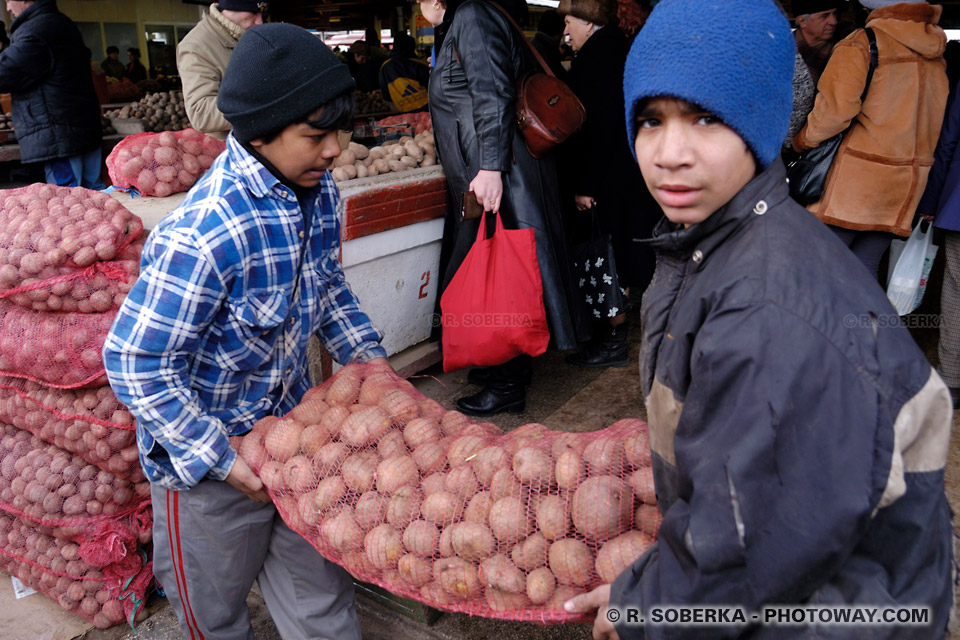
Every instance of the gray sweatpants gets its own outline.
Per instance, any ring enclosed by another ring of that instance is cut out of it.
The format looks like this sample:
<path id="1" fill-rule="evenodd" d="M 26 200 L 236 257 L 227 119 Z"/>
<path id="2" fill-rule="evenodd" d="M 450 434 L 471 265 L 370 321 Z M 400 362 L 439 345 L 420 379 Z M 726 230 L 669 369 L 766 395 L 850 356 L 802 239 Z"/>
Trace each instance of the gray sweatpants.
<path id="1" fill-rule="evenodd" d="M 285 524 L 272 503 L 256 503 L 225 482 L 206 480 L 189 490 L 177 492 L 151 486 L 154 523 L 154 572 L 177 614 L 182 634 L 186 640 L 254 640 L 245 599 L 256 579 L 270 613 L 283 640 L 317 639 L 357 640 L 361 638 L 359 622 L 354 604 L 353 582 L 348 573 L 336 564 L 327 561 L 304 539 Z"/>

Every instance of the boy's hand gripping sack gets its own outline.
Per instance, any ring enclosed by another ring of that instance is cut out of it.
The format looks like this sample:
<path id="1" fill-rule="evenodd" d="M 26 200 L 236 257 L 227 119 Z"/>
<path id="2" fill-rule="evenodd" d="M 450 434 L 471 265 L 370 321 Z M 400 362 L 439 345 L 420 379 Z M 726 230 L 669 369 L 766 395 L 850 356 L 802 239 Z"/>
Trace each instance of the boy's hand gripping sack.
<path id="1" fill-rule="evenodd" d="M 534 229 L 504 230 L 501 217 L 496 215 L 496 230 L 492 237 L 486 238 L 486 212 L 481 218 L 476 241 L 441 297 L 443 333 L 442 339 L 444 372 L 448 372 L 470 366 L 488 366 L 501 364 L 521 354 L 537 356 L 545 352 L 549 339 L 536 246 Z"/>

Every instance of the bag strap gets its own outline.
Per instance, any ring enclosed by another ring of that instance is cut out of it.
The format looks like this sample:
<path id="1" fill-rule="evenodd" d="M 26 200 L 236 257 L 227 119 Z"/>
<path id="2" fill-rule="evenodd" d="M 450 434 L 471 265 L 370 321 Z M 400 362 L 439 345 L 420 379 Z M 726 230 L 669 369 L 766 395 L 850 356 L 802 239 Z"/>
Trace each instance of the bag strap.
<path id="1" fill-rule="evenodd" d="M 532 52 L 543 72 L 552 77 L 555 77 L 555 75 L 536 49 L 524 35 L 522 30 L 511 15 L 501 6 L 495 0 L 488 0 L 488 3 L 492 5 L 500 11 L 514 28 L 519 35 L 521 40 L 527 45 L 528 49 Z"/>
<path id="2" fill-rule="evenodd" d="M 868 26 L 865 30 L 869 44 L 870 60 L 864 89 L 860 98 L 861 103 L 865 100 L 873 78 L 874 72 L 878 65 L 878 49 L 875 31 Z"/>

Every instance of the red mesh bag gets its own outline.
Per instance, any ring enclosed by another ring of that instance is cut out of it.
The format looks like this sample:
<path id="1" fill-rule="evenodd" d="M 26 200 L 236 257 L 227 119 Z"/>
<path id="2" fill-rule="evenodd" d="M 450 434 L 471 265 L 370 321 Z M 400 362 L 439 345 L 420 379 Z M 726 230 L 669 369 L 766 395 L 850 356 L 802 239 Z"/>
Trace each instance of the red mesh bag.
<path id="1" fill-rule="evenodd" d="M 134 419 L 127 408 L 118 400 L 109 386 L 77 390 L 51 388 L 26 380 L 0 377 L 0 423 L 7 423 L 32 433 L 43 441 L 80 456 L 86 461 L 131 482 L 139 482 L 144 480 L 139 462 Z"/>
<path id="2" fill-rule="evenodd" d="M 379 365 L 350 365 L 307 393 L 299 406 L 282 418 L 264 417 L 247 436 L 233 439 L 241 455 L 264 482 L 285 521 L 328 559 L 341 565 L 358 578 L 440 609 L 489 617 L 550 624 L 587 620 L 586 616 L 567 613 L 562 607 L 564 600 L 611 581 L 653 544 L 660 522 L 653 485 L 647 429 L 642 420 L 624 419 L 596 433 L 556 433 L 539 424 L 528 424 L 505 435 L 496 425 L 476 422 L 423 396 L 389 369 Z"/>
<path id="3" fill-rule="evenodd" d="M 20 430 L 11 425 L 1 425 L 0 430 L 0 512 L 17 517 L 45 534 L 76 541 L 109 532 L 121 532 L 127 540 L 144 544 L 152 539 L 148 482 L 131 483 L 88 463 L 80 457 L 43 442 L 29 432 Z"/>
<path id="4" fill-rule="evenodd" d="M 144 243 L 142 220 L 106 194 L 78 187 L 62 187 L 35 183 L 27 187 L 0 192 L 0 297 L 34 310 L 96 312 L 117 308 L 138 275 L 140 254 Z"/>
<path id="5" fill-rule="evenodd" d="M 388 133 L 394 130 L 389 128 L 391 127 L 412 126 L 415 134 L 433 130 L 431 118 L 429 112 L 415 112 L 389 116 L 377 121 L 377 125 L 385 128 L 384 132 Z"/>
<path id="6" fill-rule="evenodd" d="M 107 384 L 101 350 L 117 312 L 113 309 L 103 313 L 50 313 L 33 311 L 0 299 L 0 375 L 26 379 L 56 388 L 75 388 L 87 386 L 102 386 Z"/>
<path id="7" fill-rule="evenodd" d="M 123 139 L 111 152 L 105 161 L 111 181 L 116 187 L 125 188 L 133 187 L 143 195 L 162 197 L 189 190 L 203 172 L 210 167 L 216 157 L 226 149 L 225 143 L 193 129 L 186 129 L 178 132 L 148 133 L 134 134 Z"/>
<path id="8" fill-rule="evenodd" d="M 118 544 L 115 539 L 108 537 L 82 544 L 53 537 L 39 531 L 28 523 L 6 514 L 0 514 L 0 568 L 21 580 L 25 584 L 53 599 L 64 609 L 91 621 L 97 628 L 107 628 L 126 621 L 132 626 L 146 617 L 145 595 L 153 580 L 152 565 L 144 551 L 135 545 Z M 108 549 L 98 559 L 87 552 L 92 543 L 101 544 Z"/>

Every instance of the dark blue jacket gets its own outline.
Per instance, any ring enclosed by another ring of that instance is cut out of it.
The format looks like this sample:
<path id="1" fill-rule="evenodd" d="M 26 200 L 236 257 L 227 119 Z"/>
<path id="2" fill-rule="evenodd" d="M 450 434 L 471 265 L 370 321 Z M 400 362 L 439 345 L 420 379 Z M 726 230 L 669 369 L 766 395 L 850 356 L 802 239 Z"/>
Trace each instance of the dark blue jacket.
<path id="1" fill-rule="evenodd" d="M 949 102 L 935 153 L 935 158 L 922 199 L 918 205 L 917 213 L 927 215 L 936 215 L 934 226 L 951 231 L 960 231 L 960 154 L 957 149 L 960 138 L 960 84 L 958 84 Z"/>
<path id="2" fill-rule="evenodd" d="M 11 45 L 0 53 L 0 92 L 12 94 L 12 116 L 23 162 L 38 162 L 69 157 L 92 151 L 101 145 L 102 132 L 99 105 L 92 81 L 89 53 L 75 24 L 57 9 L 55 0 L 37 0 L 13 21 L 11 28 Z"/>
<path id="3" fill-rule="evenodd" d="M 800 638 L 943 638 L 952 604 L 953 526 L 944 488 L 944 472 L 953 413 L 948 388 L 926 360 L 876 282 L 828 228 L 789 198 L 783 164 L 778 160 L 705 221 L 681 230 L 662 220 L 651 243 L 658 251 L 658 267 L 642 305 L 641 385 L 646 400 L 658 504 L 664 516 L 656 543 L 612 584 L 611 604 L 649 608 L 658 605 L 731 605 L 756 613 L 769 604 L 840 606 L 929 607 L 925 626 L 769 626 L 697 628 L 617 626 L 622 639 L 744 637 L 782 640 Z"/>

